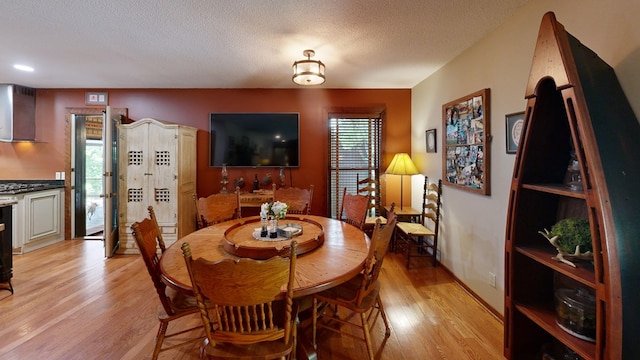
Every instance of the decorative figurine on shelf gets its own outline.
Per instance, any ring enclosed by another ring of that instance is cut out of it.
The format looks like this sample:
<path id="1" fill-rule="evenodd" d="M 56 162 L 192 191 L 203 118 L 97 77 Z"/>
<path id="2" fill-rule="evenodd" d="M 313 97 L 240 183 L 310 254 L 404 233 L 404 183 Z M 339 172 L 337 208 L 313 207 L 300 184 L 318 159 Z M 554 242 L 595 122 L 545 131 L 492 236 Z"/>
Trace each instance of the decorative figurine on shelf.
<path id="1" fill-rule="evenodd" d="M 271 173 L 267 173 L 262 179 L 260 183 L 260 184 L 262 188 L 269 188 L 273 182 L 272 176 Z"/>
<path id="2" fill-rule="evenodd" d="M 277 202 L 263 203 L 261 206 L 261 210 L 260 215 L 262 219 L 268 219 L 269 223 L 269 228 L 268 230 L 270 238 L 277 238 L 278 234 L 278 220 L 286 217 L 286 213 L 288 208 L 287 204 L 282 202 L 276 201 Z"/>
<path id="3" fill-rule="evenodd" d="M 252 192 L 259 190 L 259 185 L 258 174 L 256 173 L 254 177 L 253 183 L 253 187 Z"/>
<path id="4" fill-rule="evenodd" d="M 281 167 L 279 173 L 280 186 L 281 188 L 285 187 L 285 171 L 283 167 Z"/>
<path id="5" fill-rule="evenodd" d="M 227 186 L 229 182 L 228 180 L 228 176 L 226 164 L 225 162 L 222 166 L 221 174 L 222 176 L 221 185 L 222 183 L 222 188 L 220 192 L 221 194 L 225 194 L 228 193 Z"/>
<path id="6" fill-rule="evenodd" d="M 538 232 L 542 235 L 557 249 L 558 253 L 553 259 L 557 260 L 573 267 L 577 267 L 574 263 L 567 259 L 589 260 L 593 259 L 590 226 L 588 220 L 579 218 L 567 218 L 559 221 L 551 227 L 551 232 L 546 229 Z"/>
<path id="7" fill-rule="evenodd" d="M 234 184 L 236 188 L 240 189 L 244 189 L 245 185 L 246 185 L 245 182 L 244 178 L 242 176 L 235 180 Z"/>
<path id="8" fill-rule="evenodd" d="M 578 161 L 574 152 L 572 152 L 565 176 L 564 185 L 570 189 L 576 191 L 582 191 L 583 189 L 581 178 L 580 169 L 580 165 Z"/>

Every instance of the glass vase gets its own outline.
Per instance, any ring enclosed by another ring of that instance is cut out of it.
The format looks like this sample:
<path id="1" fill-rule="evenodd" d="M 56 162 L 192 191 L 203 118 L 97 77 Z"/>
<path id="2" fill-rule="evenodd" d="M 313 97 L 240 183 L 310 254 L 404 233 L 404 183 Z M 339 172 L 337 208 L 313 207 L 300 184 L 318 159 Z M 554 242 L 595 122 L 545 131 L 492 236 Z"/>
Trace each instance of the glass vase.
<path id="1" fill-rule="evenodd" d="M 269 237 L 272 238 L 277 238 L 278 234 L 277 232 L 278 224 L 278 220 L 277 218 L 273 218 L 270 220 Z"/>

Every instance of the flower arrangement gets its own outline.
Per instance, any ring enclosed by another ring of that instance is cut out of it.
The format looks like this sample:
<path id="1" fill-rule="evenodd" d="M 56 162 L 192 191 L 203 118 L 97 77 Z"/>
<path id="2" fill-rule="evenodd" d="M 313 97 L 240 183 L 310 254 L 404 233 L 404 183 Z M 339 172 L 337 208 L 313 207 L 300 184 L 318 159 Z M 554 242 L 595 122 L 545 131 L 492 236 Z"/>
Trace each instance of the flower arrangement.
<path id="1" fill-rule="evenodd" d="M 265 219 L 270 218 L 280 219 L 284 218 L 289 207 L 286 203 L 275 201 L 276 202 L 262 203 L 261 208 L 260 216 Z"/>

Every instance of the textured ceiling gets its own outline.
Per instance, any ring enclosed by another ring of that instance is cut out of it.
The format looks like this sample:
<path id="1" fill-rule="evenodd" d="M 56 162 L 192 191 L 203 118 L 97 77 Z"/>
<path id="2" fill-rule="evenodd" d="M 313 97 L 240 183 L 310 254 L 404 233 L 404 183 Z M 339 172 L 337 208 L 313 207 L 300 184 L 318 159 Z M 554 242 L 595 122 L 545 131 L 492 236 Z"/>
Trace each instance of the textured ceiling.
<path id="1" fill-rule="evenodd" d="M 411 88 L 505 21 L 525 0 L 323 0 L 67 0 L 3 0 L 0 5 L 0 83 L 12 83 L 39 88 L 286 88 L 299 87 L 291 81 L 291 63 L 303 58 L 302 51 L 308 48 L 316 50 L 315 59 L 325 62 L 327 80 L 321 88 Z M 19 72 L 11 68 L 15 62 L 35 67 L 32 73 Z"/>

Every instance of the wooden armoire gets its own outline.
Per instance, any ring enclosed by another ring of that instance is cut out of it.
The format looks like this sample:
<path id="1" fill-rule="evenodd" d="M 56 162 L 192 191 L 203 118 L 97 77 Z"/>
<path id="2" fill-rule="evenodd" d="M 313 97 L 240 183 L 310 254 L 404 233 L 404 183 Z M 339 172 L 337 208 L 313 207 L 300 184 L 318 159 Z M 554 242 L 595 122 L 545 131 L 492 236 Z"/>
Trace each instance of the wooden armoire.
<path id="1" fill-rule="evenodd" d="M 542 20 L 525 95 L 527 103 L 521 140 L 516 156 L 508 206 L 505 246 L 505 335 L 504 354 L 509 359 L 562 359 L 566 354 L 587 359 L 640 359 L 640 342 L 636 338 L 640 325 L 640 201 L 640 126 L 612 68 L 565 30 L 552 13 L 546 13 Z M 558 252 L 539 232 L 566 218 L 588 219 L 594 259 L 575 262 L 576 267 L 552 259 Z M 595 305 L 595 318 L 587 318 L 594 330 L 593 338 L 584 339 L 562 328 L 557 321 L 554 300 L 558 287 L 574 287 L 590 293 Z M 570 162 L 576 158 L 580 175 L 578 187 L 565 186 L 565 180 Z"/>
<path id="2" fill-rule="evenodd" d="M 139 252 L 131 232 L 132 223 L 149 217 L 147 206 L 153 206 L 165 242 L 167 246 L 195 230 L 195 208 L 193 196 L 196 190 L 196 128 L 166 122 L 150 118 L 145 118 L 129 124 L 118 125 L 118 197 L 119 243 L 118 254 L 131 254 Z"/>

